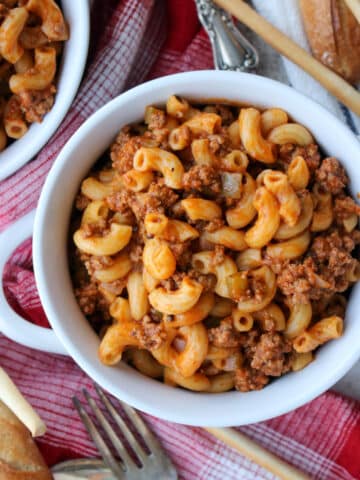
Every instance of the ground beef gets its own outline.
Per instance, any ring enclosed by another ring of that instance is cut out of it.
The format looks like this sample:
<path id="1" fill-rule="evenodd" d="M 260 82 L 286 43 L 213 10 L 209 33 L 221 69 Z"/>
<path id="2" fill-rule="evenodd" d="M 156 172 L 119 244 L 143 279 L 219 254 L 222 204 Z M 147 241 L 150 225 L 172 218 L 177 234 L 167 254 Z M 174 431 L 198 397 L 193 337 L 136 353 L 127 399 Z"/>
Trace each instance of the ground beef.
<path id="1" fill-rule="evenodd" d="M 158 144 L 160 148 L 164 149 L 168 149 L 169 147 L 169 143 L 168 141 L 170 132 L 168 128 L 162 128 L 160 129 L 155 129 L 151 132 L 152 134 L 152 138 L 154 142 Z"/>
<path id="2" fill-rule="evenodd" d="M 164 209 L 169 209 L 174 206 L 174 204 L 179 200 L 179 195 L 172 189 L 165 185 L 163 179 L 159 179 L 157 182 L 153 182 L 150 186 L 147 193 L 149 197 L 149 200 L 153 199 Z"/>
<path id="3" fill-rule="evenodd" d="M 261 390 L 269 382 L 269 378 L 263 372 L 254 369 L 250 367 L 243 367 L 236 370 L 235 373 L 235 389 L 242 392 L 246 392 L 254 390 Z"/>
<path id="4" fill-rule="evenodd" d="M 197 270 L 191 269 L 189 270 L 188 271 L 188 276 L 193 279 L 195 280 L 203 286 L 203 290 L 204 292 L 209 291 L 213 291 L 215 287 L 217 280 L 215 275 L 211 274 L 200 274 Z"/>
<path id="5" fill-rule="evenodd" d="M 129 246 L 129 257 L 131 261 L 135 264 L 139 264 L 142 260 L 143 250 L 143 246 L 142 244 L 132 240 Z"/>
<path id="6" fill-rule="evenodd" d="M 222 125 L 230 125 L 235 119 L 235 117 L 233 111 L 228 106 L 219 104 L 216 107 L 218 115 L 220 115 L 222 119 Z"/>
<path id="7" fill-rule="evenodd" d="M 284 144 L 279 147 L 279 157 L 280 163 L 287 165 L 291 162 L 291 160 L 297 156 L 302 156 L 306 162 L 310 172 L 312 174 L 317 170 L 320 164 L 320 160 L 321 158 L 316 144 L 310 144 L 304 147 L 298 146 L 294 144 Z"/>
<path id="8" fill-rule="evenodd" d="M 74 291 L 77 301 L 82 312 L 86 315 L 90 315 L 94 313 L 96 308 L 97 301 L 99 293 L 98 290 L 97 285 L 93 283 L 89 283 L 85 285 L 75 289 Z"/>
<path id="9" fill-rule="evenodd" d="M 251 353 L 258 342 L 261 332 L 255 328 L 247 332 L 244 332 L 240 334 L 240 344 L 243 350 L 243 352 L 246 358 L 248 357 L 252 357 L 252 353 Z"/>
<path id="10" fill-rule="evenodd" d="M 230 107 L 221 104 L 217 104 L 210 107 L 205 108 L 205 111 L 210 113 L 214 113 L 220 116 L 222 120 L 222 125 L 230 125 L 235 119 L 234 113 L 233 112 Z"/>
<path id="11" fill-rule="evenodd" d="M 289 354 L 291 351 L 291 342 L 284 339 L 279 333 L 265 333 L 260 336 L 259 341 L 253 350 L 253 356 L 251 362 L 251 367 L 260 371 L 267 376 L 279 376 L 286 372 L 290 369 Z"/>
<path id="12" fill-rule="evenodd" d="M 231 317 L 221 320 L 220 326 L 209 329 L 208 332 L 209 341 L 215 346 L 221 348 L 231 348 L 239 346 L 241 337 L 239 332 L 234 328 L 233 323 Z"/>
<path id="13" fill-rule="evenodd" d="M 343 250 L 348 253 L 352 251 L 355 247 L 355 242 L 350 234 L 341 234 L 338 230 L 334 230 L 329 234 L 325 234 L 315 237 L 311 245 L 310 254 L 317 264 L 326 262 L 329 258 L 332 250 Z"/>
<path id="14" fill-rule="evenodd" d="M 164 111 L 156 108 L 151 108 L 151 115 L 150 113 L 148 120 L 147 118 L 148 124 L 149 131 L 150 130 L 162 129 L 165 126 L 166 122 L 166 115 Z"/>
<path id="15" fill-rule="evenodd" d="M 346 186 L 348 182 L 348 179 L 344 169 L 336 158 L 332 157 L 328 157 L 323 160 L 319 169 L 315 173 L 315 179 L 325 191 L 329 192 L 334 195 L 339 194 Z"/>
<path id="16" fill-rule="evenodd" d="M 100 294 L 97 298 L 96 313 L 95 318 L 92 319 L 93 323 L 98 324 L 104 320 L 105 322 L 110 321 L 112 321 L 112 317 L 110 315 L 109 310 L 109 306 L 110 302 L 109 301 L 105 296 L 101 295 Z"/>
<path id="17" fill-rule="evenodd" d="M 183 190 L 188 191 L 199 192 L 204 195 L 211 196 L 216 195 L 220 193 L 222 189 L 221 177 L 219 171 L 213 167 L 208 165 L 195 165 L 186 172 L 183 177 Z"/>
<path id="18" fill-rule="evenodd" d="M 342 234 L 336 230 L 327 235 L 326 234 L 316 237 L 311 245 L 310 254 L 316 263 L 319 274 L 323 279 L 329 283 L 329 287 L 332 291 L 337 292 L 343 291 L 348 287 L 349 283 L 347 279 L 349 270 L 351 272 L 356 266 L 357 260 L 351 256 L 350 252 L 355 248 L 355 244 L 354 240 L 350 234 Z"/>
<path id="19" fill-rule="evenodd" d="M 26 90 L 20 93 L 19 96 L 20 106 L 25 118 L 27 122 L 31 123 L 36 122 L 41 122 L 46 113 L 50 111 L 54 103 L 54 98 L 56 91 L 55 85 L 51 85 L 43 90 Z"/>
<path id="20" fill-rule="evenodd" d="M 355 258 L 353 258 L 350 254 L 343 250 L 337 249 L 333 249 L 330 254 L 327 265 L 320 269 L 321 276 L 327 281 L 328 281 L 331 286 L 330 288 L 335 292 L 342 292 L 346 290 L 349 286 L 348 273 L 354 270 L 358 262 Z"/>
<path id="21" fill-rule="evenodd" d="M 318 145 L 314 144 L 310 144 L 303 147 L 297 146 L 294 151 L 294 157 L 301 155 L 305 160 L 309 169 L 310 173 L 314 172 L 319 168 L 321 158 L 319 153 L 319 149 Z"/>
<path id="22" fill-rule="evenodd" d="M 89 256 L 89 258 L 84 261 L 85 266 L 89 274 L 90 275 L 91 275 L 97 270 L 110 267 L 114 262 L 112 258 L 109 256 Z"/>
<path id="23" fill-rule="evenodd" d="M 342 292 L 348 288 L 349 282 L 347 279 L 348 273 L 356 266 L 357 260 L 350 255 L 349 250 L 351 251 L 354 243 L 350 235 L 343 235 L 341 238 L 338 232 L 333 232 L 327 236 L 317 237 L 312 244 L 309 255 L 303 262 L 296 261 L 287 265 L 280 273 L 277 278 L 277 283 L 279 288 L 284 295 L 289 297 L 290 303 L 306 303 L 312 300 L 318 300 L 325 294 Z"/>
<path id="24" fill-rule="evenodd" d="M 287 144 L 280 145 L 278 151 L 280 162 L 287 165 L 291 162 L 293 155 L 293 153 L 296 147 L 295 145 L 290 143 L 285 143 Z"/>
<path id="25" fill-rule="evenodd" d="M 289 301 L 294 304 L 297 303 L 303 304 L 304 303 L 308 303 L 310 298 L 316 300 L 320 298 L 322 293 L 322 289 L 316 288 L 316 266 L 313 259 L 309 258 L 302 263 L 289 263 L 280 273 L 277 278 L 277 284 L 280 290 L 285 296 L 289 297 Z"/>
<path id="26" fill-rule="evenodd" d="M 86 238 L 93 236 L 104 236 L 108 233 L 108 229 L 107 220 L 103 218 L 96 223 L 90 223 L 92 224 L 87 223 L 82 225 L 81 230 L 83 237 Z"/>
<path id="27" fill-rule="evenodd" d="M 269 266 L 273 271 L 276 275 L 279 275 L 282 270 L 289 264 L 289 260 L 281 258 L 281 257 L 269 257 L 265 251 L 263 260 L 263 264 Z"/>
<path id="28" fill-rule="evenodd" d="M 177 271 L 173 274 L 173 276 L 161 281 L 161 282 L 158 284 L 167 290 L 170 291 L 178 290 L 176 289 L 180 288 L 180 287 L 185 276 L 187 276 L 186 273 Z"/>
<path id="29" fill-rule="evenodd" d="M 251 299 L 254 299 L 256 303 L 260 303 L 263 299 L 264 295 L 268 288 L 263 278 L 252 277 L 250 275 L 248 278 L 248 288 L 243 292 L 241 294 L 236 300 L 240 302 L 245 302 Z"/>
<path id="30" fill-rule="evenodd" d="M 120 131 L 120 132 L 111 148 L 110 156 L 113 163 L 113 167 L 121 173 L 121 174 L 125 173 L 133 168 L 133 158 L 137 150 L 142 146 L 144 139 L 138 136 L 130 136 L 128 129 L 124 129 Z"/>
<path id="31" fill-rule="evenodd" d="M 108 196 L 106 199 L 106 203 L 111 210 L 118 212 L 126 218 L 124 219 L 128 219 L 130 224 L 133 223 L 134 215 L 130 205 L 135 201 L 135 193 L 126 189 L 122 189 L 121 191 Z"/>
<path id="32" fill-rule="evenodd" d="M 216 154 L 220 157 L 225 155 L 228 152 L 230 141 L 227 131 L 222 127 L 220 133 L 209 135 L 207 137 L 209 141 L 209 147 L 210 151 L 214 154 Z"/>
<path id="33" fill-rule="evenodd" d="M 141 347 L 149 350 L 153 349 L 157 349 L 163 345 L 166 340 L 167 336 L 166 330 L 162 324 L 153 321 L 150 315 L 145 315 L 141 322 L 141 327 L 136 329 L 131 334 L 136 337 L 139 342 Z"/>
<path id="34" fill-rule="evenodd" d="M 146 214 L 152 212 L 164 213 L 164 207 L 162 206 L 161 199 L 154 194 L 146 193 L 135 193 L 129 190 L 124 189 L 119 192 L 117 192 L 107 197 L 106 201 L 110 209 L 120 212 L 123 215 L 130 217 L 136 217 L 137 222 L 142 222 Z"/>
<path id="35" fill-rule="evenodd" d="M 338 224 L 342 224 L 344 220 L 354 214 L 360 216 L 360 205 L 356 204 L 354 200 L 349 196 L 341 195 L 337 197 L 336 196 L 334 204 L 334 209 L 335 219 Z"/>
<path id="36" fill-rule="evenodd" d="M 176 260 L 176 262 L 179 268 L 184 268 L 189 265 L 190 265 L 192 256 L 191 243 L 189 240 L 188 242 L 180 243 L 169 243 L 169 246 Z"/>

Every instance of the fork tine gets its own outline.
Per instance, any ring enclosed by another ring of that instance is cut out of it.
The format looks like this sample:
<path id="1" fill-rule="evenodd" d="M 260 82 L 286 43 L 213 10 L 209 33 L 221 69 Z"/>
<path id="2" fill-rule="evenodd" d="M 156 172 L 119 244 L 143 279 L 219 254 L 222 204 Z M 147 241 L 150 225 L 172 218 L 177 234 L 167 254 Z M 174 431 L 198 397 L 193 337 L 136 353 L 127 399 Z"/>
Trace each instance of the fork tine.
<path id="1" fill-rule="evenodd" d="M 111 441 L 117 452 L 120 456 L 127 470 L 130 468 L 138 467 L 137 466 L 129 455 L 126 449 L 105 417 L 97 405 L 94 399 L 90 396 L 89 392 L 85 389 L 83 389 L 83 393 L 87 400 L 89 405 L 94 413 L 98 421 L 108 436 Z"/>
<path id="2" fill-rule="evenodd" d="M 149 449 L 152 454 L 162 455 L 166 455 L 160 443 L 157 439 L 152 433 L 140 416 L 133 408 L 123 402 L 119 401 L 126 414 L 133 424 L 137 430 L 141 435 Z"/>
<path id="3" fill-rule="evenodd" d="M 98 386 L 99 385 L 94 384 L 94 385 L 99 396 L 105 407 L 108 411 L 129 443 L 131 447 L 135 452 L 141 461 L 144 463 L 144 461 L 148 455 L 144 451 L 140 445 L 138 441 L 114 407 L 110 400 L 105 394 Z"/>
<path id="4" fill-rule="evenodd" d="M 119 464 L 117 463 L 109 449 L 102 438 L 94 424 L 83 407 L 81 403 L 75 395 L 73 398 L 73 402 L 85 427 L 98 449 L 106 465 L 110 468 L 114 475 L 118 480 L 123 480 L 124 476 L 123 472 Z"/>

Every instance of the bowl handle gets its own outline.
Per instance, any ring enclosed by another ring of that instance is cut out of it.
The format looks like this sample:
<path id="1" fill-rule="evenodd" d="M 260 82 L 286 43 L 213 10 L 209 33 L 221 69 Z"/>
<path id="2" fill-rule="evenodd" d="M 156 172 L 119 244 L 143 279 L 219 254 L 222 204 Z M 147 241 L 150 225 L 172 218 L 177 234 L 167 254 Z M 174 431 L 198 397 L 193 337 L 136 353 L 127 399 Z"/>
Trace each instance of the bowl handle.
<path id="1" fill-rule="evenodd" d="M 1 284 L 0 289 L 0 331 L 14 341 L 28 347 L 52 353 L 68 355 L 64 347 L 56 336 L 53 330 L 35 325 L 22 318 L 11 308 L 6 299 L 2 283 L 5 265 L 11 254 L 21 243 L 32 235 L 35 213 L 35 209 L 7 228 L 4 232 L 0 234 L 0 280 Z"/>

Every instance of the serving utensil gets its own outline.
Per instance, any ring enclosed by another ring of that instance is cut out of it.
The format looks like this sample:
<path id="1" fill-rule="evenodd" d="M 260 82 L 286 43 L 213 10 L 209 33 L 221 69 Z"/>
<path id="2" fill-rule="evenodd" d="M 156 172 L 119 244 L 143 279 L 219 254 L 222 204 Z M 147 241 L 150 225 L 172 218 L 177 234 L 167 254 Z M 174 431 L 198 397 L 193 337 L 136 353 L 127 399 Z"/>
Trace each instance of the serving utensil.
<path id="1" fill-rule="evenodd" d="M 245 37 L 237 27 L 228 13 L 219 7 L 210 0 L 195 0 L 196 5 L 199 18 L 210 39 L 212 47 L 215 65 L 216 69 L 224 70 L 243 71 L 249 71 L 253 70 L 257 67 L 259 60 L 258 54 L 255 48 Z"/>
<path id="2" fill-rule="evenodd" d="M 55 480 L 76 480 L 81 477 L 96 480 L 118 479 L 133 480 L 158 480 L 158 478 L 165 478 L 169 480 L 178 478 L 174 467 L 157 440 L 134 409 L 124 403 L 120 402 L 121 406 L 125 413 L 120 415 L 103 391 L 96 384 L 95 387 L 99 397 L 106 410 L 107 415 L 111 418 L 126 441 L 121 440 L 95 401 L 90 395 L 86 389 L 82 390 L 91 410 L 108 439 L 120 457 L 121 461 L 116 460 L 106 443 L 104 438 L 89 416 L 78 398 L 73 396 L 74 404 L 89 434 L 101 453 L 103 460 L 93 459 L 86 459 L 72 460 L 56 465 L 52 470 Z M 208 432 L 265 469 L 285 480 L 307 480 L 309 477 L 265 449 L 250 439 L 245 435 L 231 428 L 204 428 Z M 147 448 L 140 443 L 137 436 L 141 437 Z M 127 423 L 131 423 L 134 434 L 128 427 Z"/>
<path id="3" fill-rule="evenodd" d="M 317 60 L 310 54 L 266 20 L 247 4 L 242 0 L 214 0 L 216 4 L 226 10 L 256 33 L 277 51 L 299 66 L 314 78 L 339 100 L 356 114 L 360 115 L 360 93 L 340 76 Z"/>
<path id="4" fill-rule="evenodd" d="M 117 428 L 126 440 L 126 443 L 119 437 L 95 401 L 85 388 L 83 392 L 89 406 L 114 449 L 120 457 L 121 461 L 116 460 L 101 433 L 89 416 L 78 398 L 73 396 L 74 404 L 89 434 L 93 440 L 102 456 L 104 463 L 112 473 L 112 476 L 118 479 L 135 480 L 157 480 L 162 478 L 170 480 L 178 478 L 175 468 L 157 440 L 134 409 L 124 403 L 120 402 L 123 411 L 122 415 L 116 410 L 111 402 L 100 388 L 95 385 L 99 397 L 109 416 L 115 424 Z M 101 466 L 102 475 L 107 475 L 107 471 Z M 96 464 L 89 464 L 90 470 L 96 468 Z M 127 423 L 131 424 L 132 430 L 128 427 Z M 140 442 L 138 436 L 142 441 Z"/>

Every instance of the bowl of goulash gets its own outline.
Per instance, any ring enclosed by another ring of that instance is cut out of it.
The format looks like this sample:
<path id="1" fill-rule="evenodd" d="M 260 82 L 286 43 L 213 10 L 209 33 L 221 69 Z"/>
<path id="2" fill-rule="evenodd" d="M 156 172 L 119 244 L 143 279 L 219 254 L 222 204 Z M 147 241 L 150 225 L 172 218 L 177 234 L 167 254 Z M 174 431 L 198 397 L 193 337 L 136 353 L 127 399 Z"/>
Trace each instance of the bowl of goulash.
<path id="1" fill-rule="evenodd" d="M 99 385 L 138 409 L 171 421 L 200 426 L 240 425 L 268 419 L 299 407 L 331 387 L 360 357 L 358 312 L 360 305 L 358 247 L 360 240 L 356 195 L 360 190 L 360 176 L 355 164 L 360 151 L 357 138 L 325 109 L 285 85 L 253 75 L 211 71 L 179 74 L 151 81 L 124 93 L 94 114 L 66 144 L 47 178 L 38 206 L 34 229 L 34 266 L 41 300 L 60 344 Z M 67 194 L 62 188 L 66 178 Z"/>

